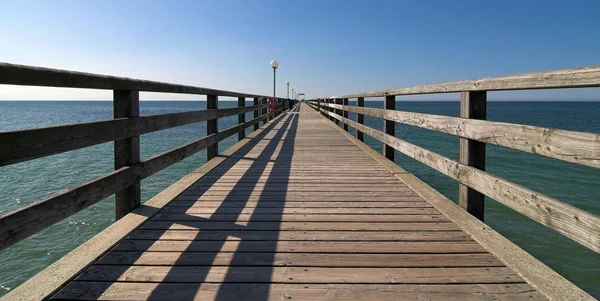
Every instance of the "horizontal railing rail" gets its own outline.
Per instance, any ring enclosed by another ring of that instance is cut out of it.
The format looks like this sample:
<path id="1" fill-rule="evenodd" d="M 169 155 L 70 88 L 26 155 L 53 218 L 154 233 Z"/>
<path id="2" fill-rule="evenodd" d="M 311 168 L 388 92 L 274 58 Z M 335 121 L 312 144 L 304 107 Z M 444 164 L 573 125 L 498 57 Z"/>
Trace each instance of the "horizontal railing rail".
<path id="1" fill-rule="evenodd" d="M 31 129 L 0 133 L 0 166 L 8 165 L 37 158 L 69 151 L 117 140 L 131 137 L 171 128 L 244 113 L 267 108 L 268 103 L 254 106 L 208 110 L 191 111 L 185 112 L 116 119 L 76 124 L 49 127 L 37 129 Z"/>
<path id="2" fill-rule="evenodd" d="M 484 195 L 489 197 L 537 222 L 542 224 L 592 250 L 600 253 L 600 217 L 597 215 L 485 172 L 485 144 L 491 144 L 594 168 L 600 168 L 600 134 L 547 128 L 520 124 L 486 121 L 487 91 L 593 87 L 600 87 L 600 67 L 582 68 L 449 83 L 363 93 L 309 100 L 308 104 L 337 124 L 343 125 L 346 131 L 349 126 L 355 128 L 357 138 L 362 141 L 365 134 L 383 143 L 385 156 L 393 162 L 395 149 L 459 182 L 459 205 L 477 218 L 483 220 Z M 396 95 L 405 95 L 461 92 L 461 117 L 452 117 L 395 110 Z M 456 161 L 394 136 L 396 122 L 460 137 L 460 160 Z M 385 96 L 384 109 L 364 108 L 364 97 L 376 97 Z M 364 125 L 364 115 L 383 119 L 383 132 Z M 357 106 L 349 106 L 348 98 L 357 98 Z M 356 120 L 348 119 L 348 112 L 356 113 Z"/>
<path id="3" fill-rule="evenodd" d="M 112 195 L 116 196 L 115 214 L 118 220 L 141 204 L 140 181 L 167 167 L 206 149 L 208 161 L 216 156 L 219 142 L 237 133 L 239 140 L 243 139 L 247 128 L 252 127 L 257 130 L 260 122 L 266 122 L 285 110 L 282 99 L 277 98 L 273 111 L 269 110 L 270 106 L 266 101 L 266 96 L 116 77 L 68 71 L 0 63 L 0 84 L 101 89 L 114 89 L 114 119 L 93 122 L 5 132 L 0 132 L 0 167 L 108 142 L 114 141 L 115 171 L 109 173 L 47 198 L 33 202 L 11 211 L 0 214 L 0 251 Z M 139 135 L 200 122 L 206 122 L 207 136 L 140 161 L 139 146 Z M 139 116 L 139 91 L 200 94 L 207 95 L 207 110 L 194 111 L 145 116 Z M 218 131 L 218 118 L 238 115 L 238 125 Z M 218 109 L 218 96 L 236 96 L 238 107 Z M 246 98 L 253 98 L 253 106 L 245 106 Z M 245 116 L 249 112 L 253 112 L 253 119 L 246 121 Z"/>
<path id="4" fill-rule="evenodd" d="M 0 63 L 0 84 L 13 85 L 38 86 L 69 88 L 100 89 L 107 90 L 130 90 L 144 92 L 209 95 L 215 95 L 227 97 L 245 97 L 249 98 L 260 97 L 270 97 L 270 96 L 251 94 L 222 90 L 152 81 L 80 72 L 56 69 L 37 67 L 4 63 Z"/>
<path id="5" fill-rule="evenodd" d="M 590 66 L 588 67 L 542 72 L 523 74 L 511 76 L 494 77 L 453 82 L 391 89 L 369 92 L 351 94 L 331 97 L 332 98 L 352 98 L 365 97 L 363 98 L 376 97 L 428 94 L 453 93 L 481 91 L 498 91 L 521 90 L 550 89 L 600 87 L 600 66 Z"/>

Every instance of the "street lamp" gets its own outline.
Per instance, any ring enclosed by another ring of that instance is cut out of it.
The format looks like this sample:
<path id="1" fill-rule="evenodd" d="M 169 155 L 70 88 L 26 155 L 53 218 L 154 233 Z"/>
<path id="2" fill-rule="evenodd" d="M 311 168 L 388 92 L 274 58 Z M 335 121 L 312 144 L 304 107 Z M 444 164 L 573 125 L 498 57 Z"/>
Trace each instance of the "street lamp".
<path id="1" fill-rule="evenodd" d="M 276 70 L 279 66 L 278 62 L 276 60 L 272 60 L 274 61 L 271 61 L 270 65 L 273 69 L 273 75 L 274 73 L 273 82 L 273 98 L 277 97 L 276 96 Z"/>
<path id="2" fill-rule="evenodd" d="M 289 99 L 290 98 L 289 95 L 289 89 L 290 81 L 286 81 L 287 89 L 287 98 Z"/>

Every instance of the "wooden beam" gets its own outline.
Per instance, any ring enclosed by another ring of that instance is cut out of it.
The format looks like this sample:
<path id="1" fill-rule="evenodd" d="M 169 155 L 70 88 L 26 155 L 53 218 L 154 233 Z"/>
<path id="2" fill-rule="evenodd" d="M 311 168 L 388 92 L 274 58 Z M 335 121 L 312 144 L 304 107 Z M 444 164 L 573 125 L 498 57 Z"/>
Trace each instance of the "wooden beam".
<path id="1" fill-rule="evenodd" d="M 245 121 L 245 113 L 242 113 L 238 114 L 238 124 L 243 124 Z M 238 107 L 245 107 L 245 97 L 238 97 Z M 245 138 L 245 131 L 242 131 L 238 133 L 238 141 L 240 141 Z"/>
<path id="2" fill-rule="evenodd" d="M 574 163 L 600 169 L 600 134 L 579 132 L 525 125 L 481 120 L 470 119 L 428 114 L 349 106 L 343 108 L 349 111 L 379 118 L 383 118 L 397 122 L 483 142 Z M 331 109 L 327 106 L 338 106 L 331 104 L 324 104 L 325 109 Z"/>
<path id="3" fill-rule="evenodd" d="M 480 192 L 506 206 L 532 219 L 600 254 L 600 217 L 550 197 L 495 176 L 473 167 L 465 165 L 429 150 L 418 146 L 342 117 L 336 115 L 335 118 L 347 123 L 351 126 L 361 130 L 366 134 L 381 142 L 391 146 L 406 155 Z"/>
<path id="4" fill-rule="evenodd" d="M 395 122 L 390 120 L 385 120 L 384 118 L 383 130 L 387 135 L 395 136 Z M 396 96 L 386 96 L 384 102 L 384 109 L 389 110 L 395 110 L 395 106 Z M 394 150 L 391 146 L 384 144 L 383 147 L 383 153 L 384 157 L 385 157 L 391 161 L 394 161 Z"/>
<path id="5" fill-rule="evenodd" d="M 253 118 L 257 118 L 259 116 L 260 112 L 260 110 L 253 110 Z M 258 106 L 259 104 L 259 98 L 255 97 L 254 96 L 253 101 L 254 106 Z M 255 124 L 254 125 L 253 130 L 256 131 L 258 130 L 260 125 L 257 123 Z"/>
<path id="6" fill-rule="evenodd" d="M 356 113 L 356 122 L 360 124 L 364 124 L 364 115 L 359 113 Z M 359 131 L 357 128 L 356 133 L 356 138 L 361 141 L 364 141 L 364 136 L 362 131 Z M 360 107 L 364 107 L 364 97 L 358 97 L 357 100 L 357 106 Z"/>
<path id="7" fill-rule="evenodd" d="M 465 92 L 461 93 L 461 105 L 460 114 L 462 118 L 486 120 L 487 95 L 487 91 L 475 91 L 473 92 Z M 485 171 L 486 144 L 472 139 L 460 138 L 460 163 Z M 459 205 L 468 212 L 480 220 L 484 221 L 484 195 L 481 193 L 463 184 L 459 184 Z"/>
<path id="8" fill-rule="evenodd" d="M 207 130 L 207 136 L 214 134 L 218 132 L 218 119 L 207 120 L 206 128 Z M 218 109 L 218 95 L 207 95 L 207 109 Z M 207 162 L 218 155 L 218 142 L 217 144 L 211 145 L 207 148 L 206 152 L 207 156 Z"/>
<path id="9" fill-rule="evenodd" d="M 392 95 L 405 95 L 466 92 L 477 91 L 527 90 L 542 89 L 578 88 L 587 87 L 600 87 L 600 66 L 590 66 L 588 67 L 541 72 L 523 74 L 517 75 L 476 79 L 453 82 L 392 89 L 362 93 L 358 93 L 333 97 L 343 97 L 350 98 L 363 97 L 367 98 L 372 97 L 382 97 Z"/>
<path id="10" fill-rule="evenodd" d="M 140 154 L 139 135 L 114 141 L 114 168 L 117 170 L 123 167 L 130 166 L 139 163 L 140 159 Z M 115 194 L 115 215 L 117 220 L 123 217 L 141 204 L 141 190 L 140 181 L 138 178 L 130 185 Z M 115 90 L 113 104 L 114 118 L 135 117 L 139 117 L 139 92 L 127 90 Z"/>
<path id="11" fill-rule="evenodd" d="M 343 100 L 342 98 L 342 105 L 347 106 L 348 106 L 349 102 L 348 98 L 344 98 Z M 349 112 L 347 110 L 343 110 L 343 117 L 348 118 Z M 348 131 L 348 125 L 344 123 L 343 126 L 344 130 L 347 131 Z"/>
<path id="12" fill-rule="evenodd" d="M 32 86 L 41 86 L 73 88 L 117 90 L 126 90 L 185 94 L 212 95 L 216 95 L 232 97 L 267 97 L 262 95 L 258 95 L 222 90 L 160 82 L 104 75 L 72 71 L 4 63 L 0 63 L 0 84 Z"/>

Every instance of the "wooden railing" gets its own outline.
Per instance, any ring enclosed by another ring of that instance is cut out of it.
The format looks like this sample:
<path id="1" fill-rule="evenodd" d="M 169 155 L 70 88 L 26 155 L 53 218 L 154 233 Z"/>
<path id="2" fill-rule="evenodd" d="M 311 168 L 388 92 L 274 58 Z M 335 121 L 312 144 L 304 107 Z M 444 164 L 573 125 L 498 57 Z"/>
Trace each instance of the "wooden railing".
<path id="1" fill-rule="evenodd" d="M 570 131 L 509 123 L 486 121 L 487 91 L 592 87 L 600 87 L 600 67 L 583 68 L 438 84 L 322 98 L 308 101 L 311 106 L 336 123 L 341 122 L 346 130 L 348 126 L 355 128 L 357 138 L 362 141 L 365 133 L 384 144 L 384 155 L 393 162 L 396 150 L 460 182 L 458 204 L 481 221 L 484 217 L 484 195 L 489 197 L 595 251 L 600 253 L 600 219 L 598 215 L 590 213 L 545 195 L 485 172 L 485 147 L 487 143 L 600 169 L 600 134 Z M 448 93 L 461 92 L 461 118 L 400 111 L 395 110 L 396 96 L 417 94 Z M 456 161 L 424 148 L 395 137 L 394 128 L 396 122 L 453 135 L 460 137 L 460 161 Z M 364 115 L 384 119 L 383 132 L 364 125 Z M 384 97 L 384 109 L 364 108 L 364 100 L 368 97 Z M 348 106 L 349 98 L 357 98 L 357 106 Z M 356 113 L 356 121 L 348 119 L 348 112 Z"/>
<path id="2" fill-rule="evenodd" d="M 282 99 L 277 99 L 276 110 L 268 113 L 267 96 L 140 80 L 68 71 L 0 63 L 0 84 L 113 90 L 114 119 L 94 122 L 6 132 L 0 132 L 0 167 L 25 161 L 108 142 L 114 141 L 114 171 L 48 198 L 34 202 L 0 215 L 0 250 L 5 248 L 93 204 L 114 194 L 116 198 L 116 218 L 119 219 L 140 205 L 140 181 L 149 176 L 202 150 L 207 148 L 207 162 L 218 154 L 218 142 L 237 133 L 239 141 L 244 138 L 246 128 L 254 126 L 254 130 L 258 129 L 260 121 L 265 122 L 283 111 Z M 140 161 L 139 135 L 199 122 L 207 122 L 207 136 Z M 139 116 L 139 91 L 179 93 L 207 95 L 207 110 L 144 116 Z M 218 109 L 218 96 L 238 97 L 238 107 Z M 218 129 L 218 118 L 238 115 L 238 125 L 222 130 Z M 253 119 L 245 121 L 246 112 L 254 112 Z M 246 98 L 253 98 L 253 106 L 245 106 Z"/>

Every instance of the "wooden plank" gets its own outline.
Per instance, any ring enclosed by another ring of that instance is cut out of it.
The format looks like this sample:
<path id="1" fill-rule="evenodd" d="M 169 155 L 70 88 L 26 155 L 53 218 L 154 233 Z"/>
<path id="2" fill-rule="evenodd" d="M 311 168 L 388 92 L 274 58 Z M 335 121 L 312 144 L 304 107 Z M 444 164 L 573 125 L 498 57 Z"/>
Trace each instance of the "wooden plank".
<path id="1" fill-rule="evenodd" d="M 188 208 L 182 207 L 174 207 L 181 210 L 172 210 L 175 208 L 166 208 L 160 213 L 164 215 L 186 214 L 192 217 L 198 214 L 248 214 L 252 215 L 271 214 L 277 215 L 294 214 L 308 214 L 341 215 L 430 215 L 439 215 L 438 211 L 430 207 L 424 208 L 387 208 L 383 209 L 379 208 L 338 208 L 334 207 L 322 208 L 308 208 L 290 207 L 266 208 L 262 204 L 258 207 L 247 207 L 242 208 L 236 207 L 213 208 L 199 207 L 192 207 Z"/>
<path id="2" fill-rule="evenodd" d="M 262 230 L 281 231 L 320 230 L 359 231 L 363 230 L 372 231 L 384 231 L 388 230 L 401 231 L 446 231 L 459 230 L 452 223 L 436 222 L 421 223 L 417 222 L 399 223 L 389 222 L 313 222 L 309 223 L 303 222 L 253 222 L 243 226 L 228 222 L 206 221 L 186 221 L 182 222 L 162 221 L 149 221 L 142 225 L 139 229 L 150 229 L 165 230 L 169 229 L 176 230 L 195 230 L 199 229 L 206 230 L 239 230 L 244 229 L 250 231 Z"/>
<path id="3" fill-rule="evenodd" d="M 153 266 L 101 266 L 93 265 L 76 278 L 79 281 L 116 281 L 125 282 L 200 283 L 222 283 L 227 278 L 227 282 L 252 283 L 335 283 L 412 284 L 478 283 L 523 283 L 522 279 L 508 268 L 500 267 L 469 268 L 342 268 L 296 267 L 211 267 L 210 274 L 206 269 L 184 266 L 169 267 Z"/>
<path id="4" fill-rule="evenodd" d="M 338 252 L 344 248 L 352 253 L 370 252 L 376 251 L 382 253 L 465 253 L 482 252 L 482 248 L 476 247 L 468 235 L 459 231 L 437 231 L 433 232 L 421 231 L 376 231 L 283 231 L 279 232 L 267 231 L 248 231 L 244 230 L 226 231 L 200 231 L 196 230 L 136 230 L 128 236 L 128 241 L 123 241 L 115 250 L 185 251 L 188 246 L 190 251 L 237 251 L 238 238 L 247 241 L 272 241 L 277 240 L 278 251 L 303 250 L 307 252 L 324 252 L 328 249 Z M 236 241 L 230 249 L 224 246 L 206 244 L 205 241 L 223 241 L 232 239 Z M 257 252 L 261 248 L 271 248 L 267 245 L 258 243 L 257 249 L 251 249 Z M 302 244 L 294 244 L 287 241 L 307 241 Z M 196 244 L 190 241 L 201 241 Z M 302 245 L 304 249 L 299 249 Z"/>
<path id="5" fill-rule="evenodd" d="M 487 92 L 483 91 L 475 91 L 473 92 L 465 92 L 461 93 L 461 110 L 460 114 L 462 118 L 486 120 Z M 485 171 L 486 146 L 485 143 L 470 139 L 460 138 L 460 163 Z M 461 207 L 480 220 L 484 221 L 484 195 L 481 193 L 463 184 L 459 184 L 459 197 L 458 202 Z"/>
<path id="6" fill-rule="evenodd" d="M 137 164 L 140 162 L 140 148 L 139 135 L 114 141 L 114 166 L 115 170 L 119 170 L 120 168 Z M 135 179 L 131 184 L 122 190 L 116 191 L 115 196 L 115 216 L 116 220 L 121 218 L 136 208 L 141 204 L 141 190 L 140 179 Z M 127 117 L 139 117 L 139 92 L 128 90 L 115 90 L 113 93 L 113 111 L 115 119 Z"/>
<path id="7" fill-rule="evenodd" d="M 431 215 L 418 214 L 412 215 L 401 215 L 395 214 L 389 215 L 385 214 L 357 215 L 327 214 L 286 214 L 282 215 L 278 214 L 236 214 L 218 213 L 214 214 L 206 213 L 191 213 L 187 214 L 160 214 L 151 219 L 157 221 L 170 221 L 183 223 L 187 221 L 210 220 L 211 222 L 224 221 L 235 222 L 239 223 L 244 222 L 408 222 L 418 222 L 422 223 L 429 222 L 447 222 L 446 218 L 439 214 Z"/>
<path id="8" fill-rule="evenodd" d="M 395 137 L 389 136 L 384 133 L 356 123 L 348 119 L 342 120 L 354 127 L 359 128 L 368 135 L 393 147 L 408 156 L 431 167 L 444 174 L 478 191 L 508 207 L 554 230 L 596 252 L 600 252 L 600 217 L 575 207 L 503 179 L 499 178 L 480 170 L 460 163 L 438 154 Z"/>
<path id="9" fill-rule="evenodd" d="M 211 120 L 207 120 L 206 125 L 206 135 L 209 136 L 218 132 L 218 119 L 213 119 Z M 207 95 L 206 106 L 207 109 L 218 109 L 218 95 Z M 207 162 L 218 155 L 218 144 L 216 143 L 207 147 L 206 152 L 207 158 Z"/>
<path id="10" fill-rule="evenodd" d="M 531 73 L 508 76 L 483 78 L 445 83 L 384 90 L 371 92 L 350 94 L 336 97 L 356 98 L 361 97 L 369 98 L 374 97 L 383 97 L 389 95 L 406 95 L 463 92 L 480 91 L 526 90 L 595 87 L 600 87 L 600 66 L 590 66 L 588 67 Z"/>
<path id="11" fill-rule="evenodd" d="M 432 285 L 413 285 L 395 284 L 391 285 L 353 284 L 241 284 L 235 283 L 213 284 L 205 283 L 200 286 L 189 283 L 158 283 L 98 282 L 76 281 L 71 283 L 56 296 L 57 299 L 97 300 L 121 300 L 126 296 L 133 300 L 144 300 L 152 298 L 159 300 L 167 300 L 175 298 L 185 300 L 332 300 L 413 300 L 446 301 L 495 301 L 499 300 L 530 301 L 547 300 L 526 284 L 454 284 Z"/>
<path id="12" fill-rule="evenodd" d="M 270 202 L 268 201 L 248 201 L 244 199 L 239 201 L 234 201 L 228 200 L 223 203 L 224 198 L 219 201 L 171 201 L 168 206 L 164 208 L 162 212 L 167 213 L 182 213 L 194 208 L 258 208 L 321 208 L 429 208 L 433 206 L 421 199 L 413 202 L 408 201 L 406 202 L 391 201 L 383 202 L 340 202 L 318 201 L 309 202 L 299 201 Z"/>
<path id="13" fill-rule="evenodd" d="M 4 63 L 0 63 L 0 84 L 11 85 L 40 86 L 71 88 L 98 89 L 113 90 L 131 90 L 153 92 L 208 95 L 216 95 L 234 97 L 269 97 L 267 96 L 243 93 L 199 87 L 135 79 L 96 74 L 72 71 Z"/>
<path id="14" fill-rule="evenodd" d="M 316 253 L 302 253 L 294 251 L 294 253 L 252 253 L 230 252 L 151 252 L 133 252 L 111 251 L 94 264 L 98 265 L 173 266 L 271 266 L 332 267 L 416 267 L 422 268 L 429 267 L 433 268 L 454 267 L 503 267 L 504 265 L 488 253 L 470 254 L 370 254 Z"/>
<path id="15" fill-rule="evenodd" d="M 463 118 L 401 111 L 391 111 L 373 108 L 360 108 L 352 106 L 341 107 L 348 111 L 375 117 L 388 119 L 397 122 L 432 130 L 482 142 L 488 143 L 569 162 L 596 168 L 600 168 L 600 134 L 580 132 L 509 123 L 479 120 L 467 120 Z"/>

